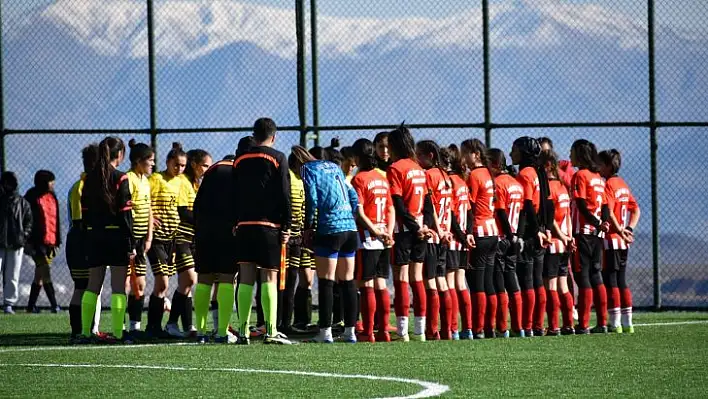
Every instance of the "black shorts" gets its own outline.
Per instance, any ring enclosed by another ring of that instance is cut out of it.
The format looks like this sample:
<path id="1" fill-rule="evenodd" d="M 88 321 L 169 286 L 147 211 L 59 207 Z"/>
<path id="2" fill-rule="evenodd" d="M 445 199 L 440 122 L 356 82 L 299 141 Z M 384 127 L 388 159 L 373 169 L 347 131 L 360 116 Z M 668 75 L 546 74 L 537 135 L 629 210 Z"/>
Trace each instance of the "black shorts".
<path id="1" fill-rule="evenodd" d="M 610 272 L 618 272 L 621 270 L 626 270 L 628 255 L 628 250 L 605 249 L 603 252 L 603 262 L 602 267 L 603 271 Z"/>
<path id="2" fill-rule="evenodd" d="M 470 262 L 472 270 L 483 270 L 494 267 L 496 252 L 497 254 L 498 242 L 498 237 L 494 236 L 492 237 L 476 237 L 476 247 L 472 250 L 472 254 Z"/>
<path id="3" fill-rule="evenodd" d="M 141 277 L 146 275 L 147 269 L 147 263 L 145 249 L 146 241 L 146 237 L 143 237 L 135 240 L 135 247 L 136 255 L 134 261 L 135 271 L 135 275 Z"/>
<path id="4" fill-rule="evenodd" d="M 57 247 L 52 247 L 41 245 L 43 246 L 35 247 L 31 250 L 31 257 L 34 262 L 36 267 L 44 266 L 49 267 L 52 263 L 57 254 Z"/>
<path id="5" fill-rule="evenodd" d="M 462 251 L 454 250 L 448 248 L 446 252 L 446 266 L 447 272 L 455 271 L 463 268 L 461 258 Z M 467 254 L 465 251 L 464 255 L 466 261 Z"/>
<path id="6" fill-rule="evenodd" d="M 358 232 L 350 231 L 332 234 L 324 235 L 316 235 L 314 238 L 314 253 L 316 257 L 322 257 L 331 259 L 342 258 L 352 258 L 355 256 L 359 243 Z"/>
<path id="7" fill-rule="evenodd" d="M 194 253 L 195 267 L 195 271 L 200 274 L 236 274 L 238 270 L 238 264 L 236 260 L 236 242 L 232 234 L 227 236 L 210 238 L 195 238 Z"/>
<path id="8" fill-rule="evenodd" d="M 71 277 L 74 283 L 75 289 L 84 291 L 87 287 L 89 274 L 85 233 L 80 227 L 71 227 L 67 235 L 66 244 L 66 258 Z"/>
<path id="9" fill-rule="evenodd" d="M 361 249 L 357 253 L 355 276 L 356 280 L 361 281 L 370 280 L 374 278 L 379 278 L 388 279 L 389 275 L 390 248 L 380 250 L 369 250 Z"/>
<path id="10" fill-rule="evenodd" d="M 313 252 L 302 245 L 302 239 L 301 235 L 296 237 L 291 237 L 288 243 L 287 248 L 286 267 L 303 268 L 314 268 Z"/>
<path id="11" fill-rule="evenodd" d="M 420 240 L 414 232 L 401 232 L 394 235 L 395 244 L 393 250 L 393 265 L 398 266 L 407 265 L 411 263 L 421 263 L 425 261 L 426 251 L 426 246 L 427 242 L 424 240 Z"/>
<path id="12" fill-rule="evenodd" d="M 569 253 L 564 253 L 556 254 L 546 253 L 544 257 L 544 263 L 543 278 L 549 278 L 564 277 L 568 275 L 568 269 Z"/>
<path id="13" fill-rule="evenodd" d="M 174 240 L 167 241 L 154 239 L 150 249 L 147 254 L 154 277 L 155 276 L 165 276 L 169 277 L 176 274 L 176 271 L 173 260 L 173 254 Z"/>
<path id="14" fill-rule="evenodd" d="M 518 251 L 518 245 L 511 243 L 506 239 L 500 239 L 495 258 L 495 270 L 503 272 L 512 272 L 516 270 L 517 257 Z"/>
<path id="15" fill-rule="evenodd" d="M 447 247 L 441 244 L 436 244 L 428 243 L 426 247 L 426 254 L 425 256 L 423 273 L 425 279 L 431 279 L 437 277 L 446 277 Z"/>
<path id="16" fill-rule="evenodd" d="M 186 271 L 195 267 L 195 263 L 193 255 L 194 249 L 193 240 L 188 237 L 178 237 L 175 241 L 175 266 L 177 273 L 181 273 Z"/>
<path id="17" fill-rule="evenodd" d="M 279 270 L 281 266 L 281 254 L 282 250 L 281 237 L 281 232 L 279 229 L 260 225 L 243 225 L 237 229 L 235 238 L 236 244 L 236 260 L 238 264 L 247 263 L 253 263 L 261 268 L 275 270 Z"/>
<path id="18" fill-rule="evenodd" d="M 90 268 L 103 266 L 124 267 L 128 267 L 130 263 L 130 247 L 129 238 L 118 229 L 95 229 L 87 231 L 87 238 L 86 242 L 88 246 L 87 252 L 88 264 Z"/>
<path id="19" fill-rule="evenodd" d="M 603 243 L 600 237 L 592 235 L 584 235 L 583 234 L 575 236 L 577 248 L 574 258 L 574 271 L 579 272 L 585 270 L 590 273 L 601 272 L 602 268 L 602 261 Z"/>

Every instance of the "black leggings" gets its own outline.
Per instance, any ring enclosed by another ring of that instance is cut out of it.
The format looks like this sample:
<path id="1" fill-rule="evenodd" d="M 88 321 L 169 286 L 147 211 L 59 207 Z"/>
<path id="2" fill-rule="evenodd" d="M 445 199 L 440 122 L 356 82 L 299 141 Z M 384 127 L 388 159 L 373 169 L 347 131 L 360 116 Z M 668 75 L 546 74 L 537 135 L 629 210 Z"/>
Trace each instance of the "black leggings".
<path id="1" fill-rule="evenodd" d="M 578 235 L 576 238 L 577 250 L 575 253 L 574 266 L 576 282 L 581 289 L 593 288 L 603 284 L 601 260 L 602 256 L 603 246 L 602 239 L 593 235 Z"/>
<path id="2" fill-rule="evenodd" d="M 521 290 L 527 290 L 543 287 L 543 273 L 545 249 L 540 246 L 536 239 L 529 239 L 524 247 L 523 251 L 519 254 L 517 262 L 517 272 Z"/>
<path id="3" fill-rule="evenodd" d="M 626 280 L 626 271 L 628 254 L 627 250 L 606 249 L 603 253 L 603 260 L 604 260 L 602 276 L 605 284 L 612 288 L 616 287 L 623 289 L 628 287 Z"/>
<path id="4" fill-rule="evenodd" d="M 495 256 L 494 285 L 497 293 L 507 292 L 512 294 L 520 290 L 518 278 L 516 273 L 517 251 L 517 246 L 505 239 L 499 241 L 498 249 Z"/>
<path id="5" fill-rule="evenodd" d="M 476 247 L 472 250 L 471 267 L 466 273 L 467 282 L 471 291 L 476 293 L 483 292 L 491 295 L 496 293 L 494 282 L 495 256 L 497 251 L 498 237 L 478 237 L 476 240 Z"/>

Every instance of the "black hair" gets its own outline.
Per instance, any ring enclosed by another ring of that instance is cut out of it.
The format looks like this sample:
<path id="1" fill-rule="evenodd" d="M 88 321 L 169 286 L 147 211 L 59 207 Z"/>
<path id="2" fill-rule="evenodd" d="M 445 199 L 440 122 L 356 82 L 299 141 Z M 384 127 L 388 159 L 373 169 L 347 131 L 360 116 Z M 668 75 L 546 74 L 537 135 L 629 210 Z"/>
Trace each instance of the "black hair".
<path id="1" fill-rule="evenodd" d="M 487 150 L 487 157 L 489 164 L 494 166 L 501 170 L 502 173 L 507 173 L 514 177 L 515 173 L 513 166 L 507 165 L 505 153 L 501 149 L 495 148 L 491 148 Z"/>
<path id="2" fill-rule="evenodd" d="M 340 167 L 344 160 L 344 158 L 340 152 L 336 149 L 332 147 L 328 147 L 324 149 L 327 155 L 327 159 L 332 162 L 338 165 Z"/>
<path id="3" fill-rule="evenodd" d="M 187 155 L 184 151 L 182 145 L 178 142 L 174 142 L 173 141 L 171 150 L 168 153 L 167 157 L 167 161 L 181 157 L 186 157 Z"/>
<path id="4" fill-rule="evenodd" d="M 236 156 L 232 154 L 227 154 L 221 159 L 224 161 L 234 161 L 236 158 Z"/>
<path id="5" fill-rule="evenodd" d="M 397 160 L 406 158 L 415 159 L 415 141 L 409 129 L 402 125 L 389 133 L 388 140 L 391 153 Z"/>
<path id="6" fill-rule="evenodd" d="M 580 169 L 584 168 L 596 173 L 599 171 L 598 159 L 598 155 L 596 147 L 592 142 L 584 139 L 580 139 L 575 141 L 571 147 L 571 152 L 575 152 L 575 158 L 578 164 L 574 165 Z"/>
<path id="7" fill-rule="evenodd" d="M 202 149 L 194 149 L 187 152 L 187 162 L 184 174 L 193 185 L 196 181 L 196 171 L 192 164 L 192 163 L 201 164 L 206 158 L 211 156 L 208 152 Z"/>
<path id="8" fill-rule="evenodd" d="M 4 171 L 0 176 L 0 190 L 3 195 L 10 194 L 16 192 L 19 185 L 18 179 L 14 172 L 8 171 Z"/>
<path id="9" fill-rule="evenodd" d="M 373 141 L 374 146 L 384 140 L 387 140 L 389 137 L 389 132 L 385 131 L 384 131 L 376 134 L 374 139 Z"/>
<path id="10" fill-rule="evenodd" d="M 540 137 L 538 140 L 539 145 L 543 146 L 544 144 L 548 144 L 548 146 L 552 149 L 554 148 L 553 143 L 553 142 L 549 137 L 543 136 L 544 137 Z"/>
<path id="11" fill-rule="evenodd" d="M 84 171 L 85 173 L 89 173 L 95 166 L 97 162 L 98 158 L 98 145 L 94 143 L 87 146 L 82 149 L 82 159 Z"/>
<path id="12" fill-rule="evenodd" d="M 541 225 L 545 225 L 546 221 L 545 215 L 549 212 L 547 199 L 550 195 L 550 189 L 547 174 L 545 170 L 545 165 L 541 164 L 540 157 L 542 151 L 539 142 L 534 138 L 528 136 L 524 136 L 515 140 L 513 144 L 521 153 L 521 161 L 519 164 L 519 172 L 526 167 L 533 167 L 538 176 L 540 197 L 539 204 L 539 210 L 537 216 L 541 214 Z M 547 229 L 551 226 L 545 226 Z"/>
<path id="13" fill-rule="evenodd" d="M 235 152 L 235 157 L 238 157 L 249 151 L 254 145 L 255 147 L 256 142 L 255 138 L 252 136 L 245 136 L 240 139 L 237 145 L 237 148 Z"/>
<path id="14" fill-rule="evenodd" d="M 615 175 L 618 174 L 621 167 L 621 155 L 619 151 L 615 149 L 611 149 L 603 151 L 598 154 L 598 158 L 601 163 L 610 167 L 611 169 L 611 175 Z"/>
<path id="15" fill-rule="evenodd" d="M 143 143 L 136 143 L 136 139 L 131 139 L 128 144 L 130 151 L 129 159 L 131 164 L 131 168 L 135 168 L 139 162 L 145 161 L 150 158 L 154 154 L 154 150 L 148 145 Z"/>
<path id="16" fill-rule="evenodd" d="M 40 170 L 35 173 L 34 180 L 34 184 L 37 189 L 42 193 L 49 192 L 49 183 L 55 180 L 55 176 L 52 171 L 46 170 Z"/>
<path id="17" fill-rule="evenodd" d="M 557 180 L 559 179 L 558 166 L 558 157 L 556 153 L 552 150 L 545 150 L 541 152 L 539 159 L 539 163 L 545 168 L 545 164 L 550 164 L 551 168 L 549 179 Z"/>
<path id="18" fill-rule="evenodd" d="M 363 138 L 357 140 L 351 148 L 353 155 L 357 157 L 359 160 L 358 166 L 360 171 L 368 171 L 372 170 L 378 166 L 378 162 L 376 158 L 376 154 L 375 147 L 374 143 L 367 139 Z"/>
<path id="19" fill-rule="evenodd" d="M 479 157 L 482 164 L 487 170 L 490 176 L 492 182 L 493 188 L 493 196 L 494 200 L 496 200 L 496 187 L 494 181 L 493 175 L 489 167 L 489 159 L 487 155 L 487 147 L 480 140 L 475 138 L 466 140 L 461 143 L 461 149 L 463 153 L 479 153 Z"/>
<path id="20" fill-rule="evenodd" d="M 447 151 L 449 158 L 449 168 L 451 172 L 465 178 L 465 169 L 463 166 L 461 154 L 459 149 L 456 144 L 450 144 L 447 149 Z"/>
<path id="21" fill-rule="evenodd" d="M 125 153 L 125 146 L 123 141 L 119 138 L 110 136 L 103 139 L 98 146 L 98 158 L 95 168 L 88 174 L 86 186 L 94 187 L 88 184 L 88 180 L 93 180 L 100 191 L 99 197 L 103 200 L 105 209 L 109 209 L 111 213 L 115 213 L 116 209 L 113 205 L 118 186 L 111 179 L 114 167 L 110 164 L 117 159 L 121 153 Z"/>
<path id="22" fill-rule="evenodd" d="M 432 167 L 438 168 L 442 173 L 445 179 L 446 187 L 449 188 L 453 185 L 449 180 L 447 170 L 444 166 L 441 156 L 441 151 L 439 145 L 435 142 L 431 140 L 422 140 L 417 143 L 416 147 L 420 149 L 423 153 L 428 154 L 433 154 L 432 161 Z"/>
<path id="23" fill-rule="evenodd" d="M 335 137 L 330 140 L 330 146 L 326 147 L 326 149 L 336 149 L 340 147 L 340 141 L 339 137 Z"/>
<path id="24" fill-rule="evenodd" d="M 329 160 L 329 155 L 322 146 L 315 146 L 310 149 L 309 152 L 315 159 L 320 160 Z"/>
<path id="25" fill-rule="evenodd" d="M 354 154 L 353 148 L 349 146 L 346 146 L 341 148 L 340 153 L 344 160 L 353 159 L 355 155 Z"/>
<path id="26" fill-rule="evenodd" d="M 306 163 L 316 159 L 302 146 L 296 145 L 291 148 L 291 153 L 288 158 L 288 163 L 289 169 L 295 173 L 299 173 L 299 169 Z"/>
<path id="27" fill-rule="evenodd" d="M 264 142 L 275 135 L 277 130 L 277 126 L 273 120 L 269 118 L 261 118 L 255 121 L 253 131 L 253 136 L 256 141 L 261 143 Z"/>

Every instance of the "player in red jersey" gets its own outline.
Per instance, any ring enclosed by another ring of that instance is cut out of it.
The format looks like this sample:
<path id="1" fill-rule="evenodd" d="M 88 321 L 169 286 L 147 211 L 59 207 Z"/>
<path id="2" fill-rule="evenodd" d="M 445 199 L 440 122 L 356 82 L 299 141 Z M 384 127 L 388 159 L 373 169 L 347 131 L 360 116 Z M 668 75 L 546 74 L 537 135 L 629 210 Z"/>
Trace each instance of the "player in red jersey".
<path id="1" fill-rule="evenodd" d="M 393 249 L 394 285 L 395 293 L 394 304 L 397 321 L 397 333 L 405 341 L 409 341 L 408 328 L 408 318 L 410 303 L 408 290 L 409 280 L 412 280 L 412 284 L 415 318 L 415 338 L 424 340 L 425 317 L 427 309 L 427 301 L 423 279 L 423 263 L 426 251 L 426 242 L 430 234 L 429 228 L 423 224 L 425 202 L 431 201 L 427 193 L 425 172 L 415 160 L 415 147 L 412 135 L 406 127 L 402 126 L 390 132 L 388 140 L 390 155 L 394 162 L 387 170 L 387 176 L 396 213 L 396 224 L 394 238 L 395 244 Z"/>
<path id="2" fill-rule="evenodd" d="M 518 235 L 524 242 L 523 249 L 519 254 L 517 262 L 517 268 L 523 299 L 523 307 L 522 322 L 526 337 L 536 334 L 543 335 L 546 303 L 546 294 L 543 282 L 543 260 L 550 230 L 553 220 L 553 204 L 549 199 L 550 193 L 545 169 L 539 164 L 540 146 L 536 139 L 525 136 L 514 141 L 511 154 L 512 162 L 519 165 L 519 172 L 517 179 L 524 190 L 523 204 L 519 222 Z"/>
<path id="3" fill-rule="evenodd" d="M 629 246 L 634 240 L 633 232 L 640 218 L 640 209 L 626 182 L 618 175 L 621 165 L 621 155 L 617 150 L 611 149 L 599 153 L 601 176 L 606 179 L 606 188 L 605 192 L 610 210 L 610 229 L 604 241 L 604 268 L 603 279 L 611 288 L 611 293 L 608 297 L 609 319 L 609 329 L 618 333 L 633 333 L 632 314 L 632 295 L 626 280 L 626 270 Z"/>
<path id="4" fill-rule="evenodd" d="M 427 189 L 433 205 L 432 220 L 426 221 L 426 225 L 433 227 L 433 232 L 428 241 L 424 266 L 424 277 L 426 284 L 426 292 L 429 308 L 426 330 L 426 340 L 451 339 L 452 302 L 449 293 L 446 277 L 447 249 L 452 239 L 452 216 L 453 184 L 444 167 L 440 154 L 440 148 L 435 142 L 428 140 L 417 142 L 416 153 L 419 163 L 426 171 Z M 440 327 L 438 321 L 439 315 L 442 315 L 442 324 Z"/>
<path id="5" fill-rule="evenodd" d="M 511 330 L 515 336 L 526 336 L 522 326 L 522 302 L 520 288 L 516 268 L 517 258 L 521 243 L 517 235 L 520 214 L 523 203 L 523 188 L 514 177 L 510 175 L 505 156 L 502 150 L 494 148 L 487 151 L 490 170 L 494 178 L 496 199 L 495 214 L 500 235 L 500 242 L 495 258 L 494 283 L 498 298 L 498 305 L 496 317 L 496 330 L 503 337 L 510 336 L 507 322 L 509 309 L 511 309 Z"/>
<path id="6" fill-rule="evenodd" d="M 574 335 L 573 322 L 573 297 L 568 288 L 568 272 L 569 254 L 573 250 L 572 229 L 570 213 L 570 197 L 564 183 L 560 180 L 557 155 L 551 150 L 545 150 L 541 152 L 540 161 L 545 168 L 549 179 L 549 187 L 555 211 L 551 239 L 544 258 L 544 281 L 547 291 L 547 295 L 550 299 L 547 303 L 548 329 L 546 335 Z M 558 318 L 561 311 L 563 323 L 561 329 L 558 324 Z"/>
<path id="7" fill-rule="evenodd" d="M 468 284 L 474 294 L 472 298 L 473 310 L 473 327 L 474 339 L 489 338 L 494 337 L 493 321 L 496 315 L 497 298 L 493 280 L 494 270 L 494 260 L 498 245 L 498 230 L 494 214 L 494 182 L 488 168 L 487 149 L 479 139 L 464 140 L 461 145 L 462 157 L 470 172 L 467 181 L 469 189 L 469 198 L 474 217 L 471 221 L 475 244 L 475 248 L 471 254 L 471 267 L 467 275 Z M 491 316 L 485 318 L 487 314 Z"/>
<path id="8" fill-rule="evenodd" d="M 474 243 L 472 233 L 472 223 L 467 223 L 475 217 L 471 212 L 471 206 L 469 200 L 469 190 L 465 181 L 467 176 L 463 165 L 460 152 L 457 146 L 453 144 L 446 149 L 441 150 L 441 156 L 443 163 L 447 165 L 449 175 L 453 186 L 452 219 L 452 229 L 455 238 L 450 244 L 447 254 L 446 277 L 448 288 L 451 292 L 452 318 L 451 327 L 453 340 L 462 339 L 473 340 L 472 325 L 472 303 L 465 275 L 466 271 L 469 267 L 469 250 Z M 458 312 L 462 321 L 462 331 L 458 333 Z"/>
<path id="9" fill-rule="evenodd" d="M 607 296 L 601 273 L 601 262 L 603 242 L 601 236 L 609 230 L 609 219 L 610 213 L 605 192 L 605 183 L 599 173 L 597 150 L 594 144 L 586 140 L 582 139 L 574 142 L 570 151 L 571 160 L 578 170 L 574 176 L 571 189 L 574 236 L 577 248 L 574 259 L 575 276 L 579 287 L 578 302 L 579 319 L 575 334 L 602 333 L 607 333 Z M 590 311 L 594 301 L 597 318 L 597 326 L 591 330 L 589 326 Z"/>
<path id="10" fill-rule="evenodd" d="M 358 139 L 352 147 L 354 159 L 359 168 L 351 183 L 358 195 L 359 205 L 357 209 L 360 240 L 360 247 L 357 254 L 356 275 L 360 292 L 360 307 L 364 331 L 359 338 L 359 342 L 390 342 L 390 336 L 388 331 L 390 311 L 390 297 L 386 283 L 389 273 L 390 248 L 393 244 L 393 233 L 395 221 L 395 213 L 388 182 L 377 166 L 374 144 L 369 139 Z M 379 332 L 374 336 L 375 313 L 378 317 Z"/>

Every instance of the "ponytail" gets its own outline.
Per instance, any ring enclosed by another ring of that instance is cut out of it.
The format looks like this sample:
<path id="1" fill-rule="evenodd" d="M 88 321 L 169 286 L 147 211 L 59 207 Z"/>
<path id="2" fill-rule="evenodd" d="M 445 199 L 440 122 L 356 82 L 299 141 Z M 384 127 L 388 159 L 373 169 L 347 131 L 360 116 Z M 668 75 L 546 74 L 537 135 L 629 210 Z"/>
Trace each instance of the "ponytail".
<path id="1" fill-rule="evenodd" d="M 538 225 L 545 229 L 549 228 L 546 222 L 553 219 L 547 215 L 550 211 L 548 201 L 550 194 L 550 189 L 547 174 L 545 170 L 545 166 L 541 161 L 541 147 L 537 139 L 527 136 L 517 138 L 512 145 L 519 150 L 521 155 L 521 161 L 519 164 L 519 171 L 526 167 L 531 167 L 535 169 L 539 182 L 539 211 L 537 215 Z"/>
<path id="2" fill-rule="evenodd" d="M 447 170 L 444 166 L 444 163 L 441 156 L 441 150 L 438 144 L 431 140 L 424 140 L 417 143 L 416 146 L 418 148 L 424 153 L 429 153 L 433 154 L 432 161 L 432 166 L 440 170 L 444 178 L 445 184 L 448 189 L 452 187 L 452 183 L 449 177 Z"/>
<path id="3" fill-rule="evenodd" d="M 142 143 L 137 143 L 135 139 L 130 139 L 128 145 L 130 149 L 130 153 L 129 158 L 131 164 L 131 168 L 134 169 L 139 163 L 149 159 L 150 157 L 154 155 L 154 151 L 149 145 Z"/>
<path id="4" fill-rule="evenodd" d="M 178 142 L 172 142 L 172 147 L 167 156 L 167 161 L 169 161 L 176 158 L 182 157 L 186 157 L 187 155 L 184 151 L 182 145 Z"/>
<path id="5" fill-rule="evenodd" d="M 369 171 L 375 169 L 378 165 L 374 143 L 367 139 L 362 138 L 356 141 L 351 148 L 353 155 L 359 160 L 358 166 L 360 171 Z"/>
<path id="6" fill-rule="evenodd" d="M 123 141 L 119 138 L 110 136 L 103 139 L 98 146 L 98 158 L 95 166 L 89 175 L 96 184 L 99 192 L 99 198 L 103 201 L 103 205 L 113 214 L 117 213 L 114 203 L 117 190 L 117 186 L 111 179 L 114 167 L 110 163 L 115 161 L 125 149 Z"/>

